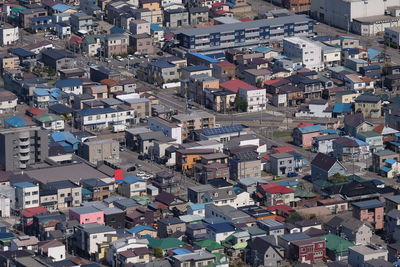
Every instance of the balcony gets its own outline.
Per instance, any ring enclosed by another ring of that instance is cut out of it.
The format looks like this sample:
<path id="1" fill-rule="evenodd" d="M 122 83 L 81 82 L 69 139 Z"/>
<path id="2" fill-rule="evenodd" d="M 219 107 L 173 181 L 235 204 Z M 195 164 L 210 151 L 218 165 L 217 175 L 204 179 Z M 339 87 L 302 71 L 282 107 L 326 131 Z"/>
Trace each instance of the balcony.
<path id="1" fill-rule="evenodd" d="M 30 146 L 28 145 L 20 145 L 19 150 L 20 153 L 29 153 L 30 151 Z"/>
<path id="2" fill-rule="evenodd" d="M 20 161 L 27 160 L 27 162 L 30 158 L 30 157 L 29 153 L 20 153 L 19 157 Z"/>

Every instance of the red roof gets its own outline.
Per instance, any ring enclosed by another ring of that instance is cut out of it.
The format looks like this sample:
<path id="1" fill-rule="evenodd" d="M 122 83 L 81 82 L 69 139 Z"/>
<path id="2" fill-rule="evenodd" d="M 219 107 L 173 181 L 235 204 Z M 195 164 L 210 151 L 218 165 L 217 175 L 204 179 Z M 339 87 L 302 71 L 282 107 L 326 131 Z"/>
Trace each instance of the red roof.
<path id="1" fill-rule="evenodd" d="M 314 123 L 303 122 L 299 123 L 296 127 L 298 128 L 310 126 L 314 125 Z"/>
<path id="2" fill-rule="evenodd" d="M 268 154 L 264 154 L 263 156 L 262 154 L 262 159 L 269 160 L 270 159 L 270 155 Z"/>
<path id="3" fill-rule="evenodd" d="M 284 213 L 289 214 L 293 211 L 293 208 L 287 205 L 275 205 L 267 207 L 268 211 L 273 212 L 280 211 Z"/>
<path id="4" fill-rule="evenodd" d="M 30 114 L 31 115 L 39 115 L 45 113 L 45 110 L 39 109 L 40 108 L 30 107 L 32 108 L 28 108 L 26 111 L 26 113 Z"/>
<path id="5" fill-rule="evenodd" d="M 228 4 L 221 2 L 216 2 L 218 3 L 214 3 L 213 2 L 212 7 L 218 7 L 225 6 Z"/>
<path id="6" fill-rule="evenodd" d="M 231 79 L 233 80 L 230 80 L 220 84 L 220 87 L 226 90 L 236 93 L 240 90 L 238 89 L 252 90 L 257 89 L 257 88 L 243 81 L 235 79 Z"/>
<path id="7" fill-rule="evenodd" d="M 221 61 L 213 64 L 216 64 L 214 65 L 223 66 L 235 66 L 235 65 L 227 61 Z"/>
<path id="8" fill-rule="evenodd" d="M 27 218 L 31 218 L 35 215 L 41 213 L 47 212 L 49 210 L 41 206 L 38 207 L 27 208 L 25 209 L 21 213 L 23 217 Z"/>
<path id="9" fill-rule="evenodd" d="M 83 42 L 84 41 L 80 38 L 76 36 L 72 36 L 69 40 L 68 42 L 69 44 L 73 43 L 82 44 Z"/>
<path id="10" fill-rule="evenodd" d="M 240 18 L 242 19 L 238 19 L 242 22 L 248 22 L 253 20 L 249 18 Z"/>
<path id="11" fill-rule="evenodd" d="M 164 39 L 166 40 L 170 40 L 174 38 L 175 34 L 173 33 L 168 33 L 164 35 Z"/>
<path id="12" fill-rule="evenodd" d="M 281 153 L 294 152 L 295 150 L 290 146 L 282 146 L 280 147 L 276 147 L 272 148 L 273 151 L 277 153 Z"/>
<path id="13" fill-rule="evenodd" d="M 273 84 L 283 80 L 283 77 L 282 79 L 277 79 L 267 80 L 263 83 L 265 84 L 268 85 L 273 85 Z"/>
<path id="14" fill-rule="evenodd" d="M 289 188 L 275 183 L 270 183 L 272 184 L 265 184 L 261 185 L 261 188 L 266 192 L 272 194 L 276 194 L 280 193 L 281 194 L 294 193 L 294 190 L 293 190 Z"/>

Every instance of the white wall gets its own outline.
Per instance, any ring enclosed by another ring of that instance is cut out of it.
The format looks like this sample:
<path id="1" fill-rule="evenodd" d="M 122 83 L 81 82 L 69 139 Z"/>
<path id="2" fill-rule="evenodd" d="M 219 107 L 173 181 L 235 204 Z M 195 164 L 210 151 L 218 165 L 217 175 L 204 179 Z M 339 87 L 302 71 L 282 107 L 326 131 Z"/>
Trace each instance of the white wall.
<path id="1" fill-rule="evenodd" d="M 65 259 L 66 251 L 65 246 L 57 246 L 59 247 L 54 247 L 48 248 L 48 257 L 54 258 L 52 259 L 55 261 L 60 261 Z"/>

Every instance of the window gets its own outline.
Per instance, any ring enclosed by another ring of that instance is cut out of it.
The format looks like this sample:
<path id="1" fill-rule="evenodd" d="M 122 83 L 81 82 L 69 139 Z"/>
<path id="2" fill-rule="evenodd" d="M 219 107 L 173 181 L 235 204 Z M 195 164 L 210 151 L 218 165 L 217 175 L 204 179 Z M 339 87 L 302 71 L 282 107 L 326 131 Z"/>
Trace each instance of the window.
<path id="1" fill-rule="evenodd" d="M 89 222 L 91 220 L 89 218 L 85 218 L 85 222 Z"/>
<path id="2" fill-rule="evenodd" d="M 65 194 L 60 194 L 60 197 L 65 197 Z"/>
<path id="3" fill-rule="evenodd" d="M 101 217 L 97 217 L 97 221 L 101 220 Z"/>
<path id="4" fill-rule="evenodd" d="M 79 192 L 74 192 L 76 193 L 73 195 L 78 196 L 81 194 Z"/>

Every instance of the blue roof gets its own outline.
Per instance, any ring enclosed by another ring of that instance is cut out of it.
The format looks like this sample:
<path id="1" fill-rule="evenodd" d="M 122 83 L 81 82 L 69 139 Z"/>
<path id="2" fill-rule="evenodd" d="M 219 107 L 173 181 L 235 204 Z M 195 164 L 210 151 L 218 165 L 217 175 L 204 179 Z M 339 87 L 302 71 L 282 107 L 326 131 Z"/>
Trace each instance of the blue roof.
<path id="1" fill-rule="evenodd" d="M 207 225 L 207 229 L 208 228 L 214 232 L 217 233 L 231 232 L 235 231 L 235 229 L 230 223 L 224 222 L 223 223 L 211 224 Z"/>
<path id="2" fill-rule="evenodd" d="M 263 53 L 269 52 L 274 50 L 273 49 L 267 46 L 260 46 L 251 50 L 254 52 Z"/>
<path id="3" fill-rule="evenodd" d="M 123 29 L 119 27 L 115 26 L 114 26 L 110 29 L 110 33 L 113 34 L 124 34 L 126 31 Z"/>
<path id="4" fill-rule="evenodd" d="M 53 18 L 50 16 L 42 16 L 38 17 L 30 18 L 30 21 L 35 22 L 46 20 L 50 20 Z"/>
<path id="5" fill-rule="evenodd" d="M 380 65 L 367 65 L 369 66 L 365 66 L 361 67 L 361 69 L 368 70 L 379 70 L 381 69 Z"/>
<path id="6" fill-rule="evenodd" d="M 344 48 L 343 50 L 348 52 L 350 55 L 354 55 L 359 54 L 359 49 L 355 48 Z"/>
<path id="7" fill-rule="evenodd" d="M 137 225 L 127 230 L 127 232 L 131 233 L 132 234 L 136 234 L 140 232 L 145 230 L 152 231 L 157 231 L 153 228 L 148 226 L 141 225 Z"/>
<path id="8" fill-rule="evenodd" d="M 207 56 L 213 58 L 213 59 L 222 60 L 226 60 L 225 54 L 222 52 L 217 53 L 207 54 Z"/>
<path id="9" fill-rule="evenodd" d="M 352 111 L 352 104 L 350 103 L 336 103 L 334 104 L 333 113 L 351 113 Z"/>
<path id="10" fill-rule="evenodd" d="M 28 57 L 35 56 L 36 54 L 26 49 L 22 48 L 14 48 L 16 49 L 11 49 L 10 51 L 11 53 L 21 57 Z"/>
<path id="11" fill-rule="evenodd" d="M 281 181 L 283 182 L 278 182 L 279 185 L 289 187 L 297 186 L 299 183 L 298 181 Z"/>
<path id="12" fill-rule="evenodd" d="M 391 142 L 390 143 L 390 144 L 396 146 L 400 146 L 400 142 L 397 142 L 393 141 Z"/>
<path id="13" fill-rule="evenodd" d="M 85 195 L 92 195 L 93 193 L 93 192 L 86 188 L 82 188 L 82 194 Z"/>
<path id="14" fill-rule="evenodd" d="M 239 132 L 246 128 L 247 128 L 247 126 L 239 124 L 240 125 L 224 126 L 218 128 L 204 129 L 200 132 L 203 134 L 207 136 L 209 136 L 223 134 L 237 132 Z"/>
<path id="15" fill-rule="evenodd" d="M 203 65 L 196 65 L 192 66 L 188 66 L 183 69 L 190 72 L 195 71 L 200 71 L 211 70 L 211 68 Z"/>
<path id="16" fill-rule="evenodd" d="M 380 168 L 381 171 L 386 172 L 386 173 L 391 171 L 392 169 L 392 168 L 384 166 Z"/>
<path id="17" fill-rule="evenodd" d="M 70 9 L 71 9 L 71 7 L 67 5 L 59 3 L 60 4 L 55 4 L 53 7 L 52 5 L 52 9 L 60 12 L 64 12 Z"/>
<path id="18" fill-rule="evenodd" d="M 4 123 L 13 128 L 22 127 L 27 125 L 25 121 L 21 118 L 16 116 L 12 116 L 4 120 Z"/>
<path id="19" fill-rule="evenodd" d="M 7 232 L 5 233 L 0 233 L 0 239 L 13 238 L 15 235 L 12 233 Z"/>
<path id="20" fill-rule="evenodd" d="M 61 132 L 55 132 L 51 134 L 51 137 L 54 142 L 62 142 L 64 141 L 71 144 L 76 144 L 81 142 L 70 132 L 68 131 L 63 131 Z"/>
<path id="21" fill-rule="evenodd" d="M 395 164 L 397 162 L 393 159 L 389 158 L 385 160 L 385 163 L 391 164 Z"/>
<path id="22" fill-rule="evenodd" d="M 323 133 L 330 134 L 338 134 L 338 135 L 342 133 L 342 132 L 341 130 L 328 128 L 328 129 L 323 130 Z"/>
<path id="23" fill-rule="evenodd" d="M 373 59 L 381 54 L 381 51 L 371 48 L 368 48 L 368 59 Z"/>
<path id="24" fill-rule="evenodd" d="M 371 182 L 375 185 L 384 185 L 385 183 L 379 180 L 375 179 L 371 180 Z"/>
<path id="25" fill-rule="evenodd" d="M 87 108 L 89 109 L 85 109 L 78 111 L 78 115 L 79 114 L 82 116 L 90 116 L 102 114 L 111 113 L 116 112 L 116 110 L 112 108 Z"/>
<path id="26" fill-rule="evenodd" d="M 70 79 L 66 79 L 60 80 L 55 83 L 55 87 L 59 88 L 70 87 L 74 87 L 81 86 L 82 84 L 82 80 L 78 78 L 68 78 Z"/>
<path id="27" fill-rule="evenodd" d="M 50 92 L 48 90 L 44 89 L 34 89 L 33 92 L 35 95 L 42 96 L 46 96 L 50 95 Z"/>
<path id="28" fill-rule="evenodd" d="M 138 182 L 143 182 L 143 180 L 141 178 L 133 176 L 128 176 L 122 179 L 123 180 L 118 181 L 119 183 L 124 182 L 128 183 L 129 184 L 130 184 Z"/>
<path id="29" fill-rule="evenodd" d="M 353 137 L 349 137 L 351 136 L 347 137 L 348 138 L 353 140 L 360 146 L 368 146 L 369 144 L 357 138 Z"/>
<path id="30" fill-rule="evenodd" d="M 215 63 L 219 61 L 208 56 L 201 53 L 195 52 L 189 52 L 188 54 L 198 57 L 211 63 Z"/>
<path id="31" fill-rule="evenodd" d="M 314 132 L 323 131 L 324 129 L 321 125 L 317 124 L 318 125 L 314 125 L 302 127 L 297 128 L 301 133 L 305 134 Z"/>
<path id="32" fill-rule="evenodd" d="M 171 68 L 176 66 L 176 65 L 171 63 L 167 61 L 161 60 L 163 61 L 157 61 L 149 63 L 149 65 L 157 67 L 162 69 L 163 68 Z"/>
<path id="33" fill-rule="evenodd" d="M 22 182 L 13 184 L 15 187 L 24 188 L 33 187 L 37 186 L 35 184 L 28 182 Z"/>
<path id="34" fill-rule="evenodd" d="M 189 205 L 189 206 L 193 211 L 197 210 L 201 210 L 206 208 L 204 207 L 208 204 L 213 204 L 213 202 L 208 202 L 204 203 L 198 203 Z"/>
<path id="35" fill-rule="evenodd" d="M 160 26 L 156 24 L 150 24 L 150 29 L 154 31 L 165 31 L 163 30 L 165 29 Z"/>
<path id="36" fill-rule="evenodd" d="M 173 253 L 177 255 L 182 255 L 192 253 L 192 252 L 186 249 L 182 248 L 178 248 L 171 251 L 173 252 Z"/>

